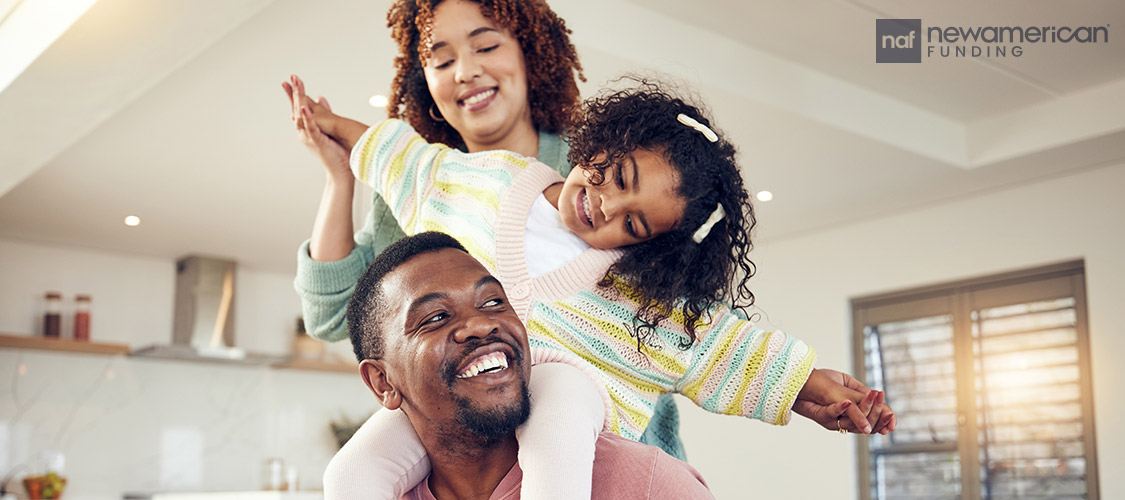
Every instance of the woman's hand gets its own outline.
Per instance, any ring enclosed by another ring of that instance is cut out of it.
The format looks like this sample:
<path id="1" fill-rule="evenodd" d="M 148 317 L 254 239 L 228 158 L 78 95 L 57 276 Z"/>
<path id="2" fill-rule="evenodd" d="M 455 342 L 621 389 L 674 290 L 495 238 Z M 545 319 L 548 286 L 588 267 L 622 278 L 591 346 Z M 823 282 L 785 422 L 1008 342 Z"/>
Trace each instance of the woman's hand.
<path id="1" fill-rule="evenodd" d="M 829 430 L 838 430 L 842 428 L 850 432 L 887 434 L 895 428 L 897 421 L 892 409 L 884 401 L 884 397 L 882 391 L 873 391 L 848 374 L 833 370 L 815 369 L 802 389 L 793 405 L 793 411 L 814 421 Z"/>
<path id="2" fill-rule="evenodd" d="M 290 101 L 291 119 L 295 122 L 299 140 L 320 159 L 327 172 L 327 179 L 314 224 L 309 246 L 309 256 L 315 261 L 334 261 L 346 258 L 354 247 L 352 213 L 355 179 L 350 169 L 350 147 L 337 142 L 324 129 L 343 119 L 334 114 L 325 98 L 314 101 L 306 96 L 303 81 L 291 74 L 289 81 L 281 84 Z"/>
<path id="3" fill-rule="evenodd" d="M 330 127 L 338 118 L 331 110 L 327 100 L 322 96 L 316 102 L 306 95 L 303 80 L 291 74 L 290 81 L 281 83 L 289 99 L 291 111 L 291 119 L 295 122 L 299 140 L 318 157 L 328 172 L 330 179 L 349 182 L 352 177 L 349 165 L 350 150 L 337 142 L 325 132 L 325 127 Z"/>

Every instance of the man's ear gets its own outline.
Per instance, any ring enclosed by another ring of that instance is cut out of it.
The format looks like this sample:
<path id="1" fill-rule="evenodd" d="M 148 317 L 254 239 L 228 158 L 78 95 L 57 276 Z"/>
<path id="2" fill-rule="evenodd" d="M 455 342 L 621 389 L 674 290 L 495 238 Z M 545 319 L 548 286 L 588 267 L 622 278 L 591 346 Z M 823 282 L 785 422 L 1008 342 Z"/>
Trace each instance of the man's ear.
<path id="1" fill-rule="evenodd" d="M 359 366 L 360 373 L 365 383 L 369 388 L 373 392 L 384 408 L 391 410 L 399 408 L 402 402 L 402 397 L 400 393 L 388 378 L 383 360 L 375 359 L 364 359 Z"/>

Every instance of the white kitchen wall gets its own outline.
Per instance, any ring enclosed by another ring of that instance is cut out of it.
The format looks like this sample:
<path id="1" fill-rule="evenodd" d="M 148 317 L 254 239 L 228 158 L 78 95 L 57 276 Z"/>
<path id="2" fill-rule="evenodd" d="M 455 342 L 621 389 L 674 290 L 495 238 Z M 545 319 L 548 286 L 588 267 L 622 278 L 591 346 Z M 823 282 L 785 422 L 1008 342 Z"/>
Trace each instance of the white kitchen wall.
<path id="1" fill-rule="evenodd" d="M 763 324 L 788 332 L 812 344 L 819 352 L 818 366 L 852 370 L 850 298 L 1077 259 L 1085 259 L 1093 376 L 1095 419 L 1101 498 L 1125 498 L 1125 477 L 1112 471 L 1125 469 L 1125 430 L 1117 423 L 1125 409 L 1125 366 L 1117 357 L 1125 352 L 1125 317 L 1121 306 L 1125 293 L 1125 165 L 1118 164 L 976 196 L 761 245 L 751 254 L 760 271 L 751 284 L 766 319 Z M 689 459 L 709 482 L 717 498 L 856 498 L 857 484 L 854 441 L 863 438 L 826 431 L 796 415 L 788 429 L 707 414 L 681 399 L 682 428 Z M 769 220 L 762 220 L 762 229 L 768 232 Z"/>
<path id="2" fill-rule="evenodd" d="M 379 406 L 357 375 L 137 358 L 0 349 L 0 473 L 33 459 L 44 449 L 60 450 L 66 455 L 69 499 L 119 499 L 125 491 L 246 490 L 260 487 L 263 460 L 277 456 L 297 468 L 304 488 L 319 488 L 321 472 L 336 448 L 328 423 L 343 416 L 354 419 L 364 417 Z M 63 291 L 68 310 L 76 292 L 93 295 L 91 340 L 136 346 L 170 342 L 175 274 L 174 261 L 88 250 L 0 240 L 0 333 L 25 334 L 39 332 L 43 291 Z M 236 280 L 236 343 L 245 349 L 279 354 L 289 352 L 300 304 L 292 288 L 292 276 L 240 268 Z M 350 347 L 337 343 L 332 352 L 350 357 Z M 64 308 L 63 336 L 70 336 L 70 316 Z"/>

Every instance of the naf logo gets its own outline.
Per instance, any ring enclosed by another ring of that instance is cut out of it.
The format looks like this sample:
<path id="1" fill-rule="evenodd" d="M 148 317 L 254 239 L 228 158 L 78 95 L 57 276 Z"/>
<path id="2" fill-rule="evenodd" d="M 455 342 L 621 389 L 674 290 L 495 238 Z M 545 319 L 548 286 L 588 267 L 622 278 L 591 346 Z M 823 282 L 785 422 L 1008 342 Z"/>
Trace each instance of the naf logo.
<path id="1" fill-rule="evenodd" d="M 921 63 L 921 40 L 922 32 L 920 19 L 876 19 L 876 63 Z"/>

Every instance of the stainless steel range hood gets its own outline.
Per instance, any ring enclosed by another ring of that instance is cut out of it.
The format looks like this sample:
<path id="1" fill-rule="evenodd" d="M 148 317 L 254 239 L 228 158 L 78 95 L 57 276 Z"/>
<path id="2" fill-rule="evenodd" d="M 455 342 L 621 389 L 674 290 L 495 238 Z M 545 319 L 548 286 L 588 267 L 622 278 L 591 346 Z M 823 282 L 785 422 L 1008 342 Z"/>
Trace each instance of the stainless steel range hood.
<path id="1" fill-rule="evenodd" d="M 234 261 L 202 256 L 188 256 L 177 261 L 177 270 L 172 344 L 149 345 L 135 350 L 130 354 L 136 356 L 198 361 L 210 361 L 262 365 L 278 364 L 288 360 L 288 356 L 282 356 L 248 352 L 236 346 L 234 327 L 234 300 L 236 265 Z"/>

